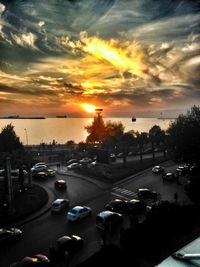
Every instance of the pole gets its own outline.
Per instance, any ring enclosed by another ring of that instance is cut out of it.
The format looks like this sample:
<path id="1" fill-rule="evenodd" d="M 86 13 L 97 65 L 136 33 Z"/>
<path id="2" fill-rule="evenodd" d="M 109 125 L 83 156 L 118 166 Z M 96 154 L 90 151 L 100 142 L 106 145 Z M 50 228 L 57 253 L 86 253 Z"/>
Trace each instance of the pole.
<path id="1" fill-rule="evenodd" d="M 28 138 L 27 129 L 25 127 L 24 129 L 26 137 L 26 143 L 28 147 Z"/>
<path id="2" fill-rule="evenodd" d="M 10 159 L 8 156 L 6 159 L 5 173 L 6 171 L 5 175 L 5 179 L 7 184 L 7 189 L 8 189 L 6 193 L 7 195 L 8 212 L 11 213 L 13 212 L 13 205 L 12 207 L 13 201 L 13 187 L 11 175 L 11 168 Z"/>

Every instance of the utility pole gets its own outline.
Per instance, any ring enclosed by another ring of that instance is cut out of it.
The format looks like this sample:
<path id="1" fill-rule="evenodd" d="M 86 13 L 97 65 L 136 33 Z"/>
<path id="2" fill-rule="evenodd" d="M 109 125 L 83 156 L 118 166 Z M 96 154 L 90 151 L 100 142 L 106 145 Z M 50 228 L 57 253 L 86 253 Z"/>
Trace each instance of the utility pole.
<path id="1" fill-rule="evenodd" d="M 12 207 L 13 201 L 13 187 L 11 175 L 11 168 L 10 159 L 8 156 L 5 161 L 5 174 L 4 176 L 6 188 L 6 205 L 8 205 L 8 212 L 11 213 L 13 212 L 13 205 Z"/>

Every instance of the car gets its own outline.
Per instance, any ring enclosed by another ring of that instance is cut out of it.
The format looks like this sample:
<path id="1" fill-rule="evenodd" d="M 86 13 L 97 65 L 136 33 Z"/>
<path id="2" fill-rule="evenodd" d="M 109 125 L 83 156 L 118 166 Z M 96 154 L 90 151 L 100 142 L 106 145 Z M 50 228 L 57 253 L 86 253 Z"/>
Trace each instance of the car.
<path id="1" fill-rule="evenodd" d="M 180 175 L 184 175 L 187 174 L 187 173 L 189 169 L 190 168 L 188 168 L 185 166 L 180 166 L 176 169 L 176 173 L 180 176 Z"/>
<path id="2" fill-rule="evenodd" d="M 121 225 L 123 221 L 123 219 L 122 214 L 116 212 L 112 212 L 112 211 L 107 210 L 99 213 L 96 218 L 96 227 L 101 230 L 111 230 L 111 228 L 116 228 L 116 227 Z"/>
<path id="3" fill-rule="evenodd" d="M 40 254 L 36 254 L 38 255 L 30 256 L 32 257 L 27 256 L 24 258 L 19 262 L 14 263 L 9 266 L 11 267 L 35 267 L 33 266 L 39 267 L 43 267 L 52 266 L 50 262 L 50 261 L 47 256 Z"/>
<path id="4" fill-rule="evenodd" d="M 77 252 L 83 247 L 84 241 L 82 237 L 75 235 L 66 235 L 57 239 L 54 246 L 52 247 L 50 247 L 49 252 L 51 261 L 55 261 L 57 262 L 62 261 L 65 257 L 65 255 L 69 253 L 70 256 L 72 256 Z"/>
<path id="5" fill-rule="evenodd" d="M 78 163 L 78 159 L 71 159 L 67 161 L 66 164 L 67 166 L 72 164 L 73 163 Z"/>
<path id="6" fill-rule="evenodd" d="M 46 172 L 49 178 L 50 177 L 55 177 L 56 173 L 55 170 L 48 168 Z"/>
<path id="7" fill-rule="evenodd" d="M 81 158 L 83 159 L 79 160 L 79 163 L 83 164 L 87 164 L 92 162 L 92 159 L 87 157 L 85 158 Z"/>
<path id="8" fill-rule="evenodd" d="M 66 181 L 61 179 L 57 180 L 56 180 L 54 184 L 57 189 L 66 189 L 67 187 Z"/>
<path id="9" fill-rule="evenodd" d="M 123 157 L 123 153 L 118 153 L 117 156 L 117 158 L 122 158 Z"/>
<path id="10" fill-rule="evenodd" d="M 16 228 L 0 228 L 0 244 L 4 244 L 6 242 L 17 240 L 21 238 L 22 236 L 22 231 L 20 229 Z"/>
<path id="11" fill-rule="evenodd" d="M 162 177 L 163 181 L 168 181 L 173 182 L 177 180 L 177 176 L 171 172 L 167 172 L 169 173 L 163 173 Z"/>
<path id="12" fill-rule="evenodd" d="M 46 165 L 46 163 L 44 162 L 39 162 L 35 164 L 34 165 L 33 167 L 37 166 Z"/>
<path id="13" fill-rule="evenodd" d="M 136 199 L 132 199 L 128 201 L 127 201 L 126 205 L 127 207 L 127 211 L 128 213 L 133 215 L 137 215 L 142 212 L 146 211 L 147 207 L 145 202 L 141 200 Z"/>
<path id="14" fill-rule="evenodd" d="M 48 168 L 47 165 L 39 165 L 37 166 L 33 166 L 31 169 L 31 173 L 33 174 L 39 172 L 43 171 L 41 172 L 47 171 Z"/>
<path id="15" fill-rule="evenodd" d="M 152 172 L 157 174 L 160 173 L 164 172 L 165 168 L 161 166 L 157 165 L 158 166 L 154 166 L 152 169 Z"/>
<path id="16" fill-rule="evenodd" d="M 81 165 L 82 164 L 77 163 L 73 163 L 69 165 L 68 164 L 67 169 L 73 170 L 71 169 L 80 169 Z"/>
<path id="17" fill-rule="evenodd" d="M 32 175 L 33 178 L 35 179 L 42 180 L 46 180 L 48 178 L 48 174 L 46 172 L 42 171 L 38 172 L 34 172 Z"/>
<path id="18" fill-rule="evenodd" d="M 113 162 L 117 161 L 116 160 L 116 155 L 112 153 L 110 155 L 110 160 Z"/>
<path id="19" fill-rule="evenodd" d="M 105 206 L 106 210 L 111 210 L 109 211 L 117 212 L 121 213 L 126 211 L 127 205 L 127 201 L 125 200 L 119 199 L 115 199 L 113 200 L 112 200 Z"/>
<path id="20" fill-rule="evenodd" d="M 145 188 L 141 188 L 137 190 L 137 194 L 139 199 L 150 199 L 157 200 L 158 194 L 154 191 L 149 190 L 151 189 Z"/>
<path id="21" fill-rule="evenodd" d="M 57 212 L 62 210 L 68 207 L 69 207 L 69 205 L 70 201 L 67 199 L 56 199 L 52 204 L 52 209 L 50 209 L 54 212 Z"/>
<path id="22" fill-rule="evenodd" d="M 92 212 L 91 208 L 86 206 L 77 206 L 73 207 L 69 212 L 68 210 L 67 217 L 68 221 L 76 221 L 86 217 L 90 215 Z"/>
<path id="23" fill-rule="evenodd" d="M 11 175 L 12 181 L 18 181 L 19 177 L 19 169 L 12 169 L 11 171 Z M 6 169 L 0 169 L 0 178 L 3 178 L 5 170 Z M 28 175 L 28 172 L 25 170 L 23 170 L 24 177 L 25 179 Z"/>

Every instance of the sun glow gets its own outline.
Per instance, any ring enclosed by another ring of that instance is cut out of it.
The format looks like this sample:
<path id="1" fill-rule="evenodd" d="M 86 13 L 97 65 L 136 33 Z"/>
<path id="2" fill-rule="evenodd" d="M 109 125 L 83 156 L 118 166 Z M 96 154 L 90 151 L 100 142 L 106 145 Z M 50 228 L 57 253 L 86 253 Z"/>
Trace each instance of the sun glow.
<path id="1" fill-rule="evenodd" d="M 85 103 L 81 105 L 85 111 L 89 112 L 90 113 L 96 112 L 95 111 L 96 107 L 92 105 Z"/>
<path id="2" fill-rule="evenodd" d="M 91 88 L 91 86 L 92 86 L 90 82 L 87 81 L 80 84 L 85 88 Z"/>

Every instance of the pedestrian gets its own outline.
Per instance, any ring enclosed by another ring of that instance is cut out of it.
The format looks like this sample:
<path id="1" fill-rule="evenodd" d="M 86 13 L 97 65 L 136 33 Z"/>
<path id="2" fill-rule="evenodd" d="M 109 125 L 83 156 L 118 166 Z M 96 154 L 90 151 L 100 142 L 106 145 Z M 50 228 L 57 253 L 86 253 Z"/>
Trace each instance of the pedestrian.
<path id="1" fill-rule="evenodd" d="M 19 169 L 19 175 L 18 179 L 19 179 L 20 192 L 24 192 L 25 191 L 24 184 L 24 171 L 22 165 Z"/>
<path id="2" fill-rule="evenodd" d="M 102 249 L 105 248 L 106 244 L 106 232 L 104 231 L 102 232 L 101 241 L 101 247 Z"/>
<path id="3" fill-rule="evenodd" d="M 174 197 L 175 202 L 177 203 L 179 196 L 177 192 L 175 192 Z"/>

